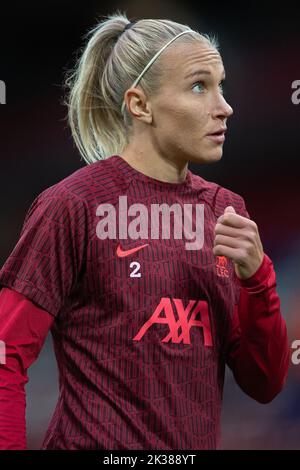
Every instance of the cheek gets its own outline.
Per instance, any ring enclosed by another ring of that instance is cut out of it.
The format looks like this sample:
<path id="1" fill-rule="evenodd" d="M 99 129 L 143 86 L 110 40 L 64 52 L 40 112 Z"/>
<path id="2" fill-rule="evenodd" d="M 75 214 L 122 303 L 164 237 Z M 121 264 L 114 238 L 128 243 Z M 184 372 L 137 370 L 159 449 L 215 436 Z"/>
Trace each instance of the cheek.
<path id="1" fill-rule="evenodd" d="M 156 131 L 159 136 L 165 139 L 170 140 L 175 142 L 179 139 L 181 139 L 184 134 L 185 136 L 188 129 L 189 129 L 189 125 L 187 123 L 187 117 L 186 112 L 178 107 L 169 103 L 165 106 L 162 105 L 160 110 L 157 116 L 156 125 Z"/>
<path id="2" fill-rule="evenodd" d="M 191 99 L 187 102 L 186 100 L 183 108 L 185 113 L 186 119 L 188 121 L 188 125 L 199 130 L 207 124 L 209 116 L 209 113 L 207 112 L 204 100 L 200 100 L 196 98 L 195 99 Z"/>
<path id="3" fill-rule="evenodd" d="M 156 120 L 155 124 L 157 129 L 157 135 L 164 140 L 182 145 L 189 146 L 199 145 L 199 141 L 207 132 L 209 115 L 206 111 L 206 107 L 203 99 L 200 103 L 199 97 L 188 96 L 190 97 L 173 94 L 166 94 L 157 101 L 155 108 L 156 114 Z"/>
<path id="4" fill-rule="evenodd" d="M 174 113 L 176 113 L 176 107 L 179 112 L 179 116 L 178 117 L 182 116 L 182 118 L 185 122 L 185 126 L 199 129 L 206 123 L 208 118 L 208 114 L 206 111 L 205 100 L 201 100 L 198 96 L 192 97 L 194 96 L 189 95 L 188 99 L 184 98 L 176 103 L 177 106 L 174 106 Z"/>

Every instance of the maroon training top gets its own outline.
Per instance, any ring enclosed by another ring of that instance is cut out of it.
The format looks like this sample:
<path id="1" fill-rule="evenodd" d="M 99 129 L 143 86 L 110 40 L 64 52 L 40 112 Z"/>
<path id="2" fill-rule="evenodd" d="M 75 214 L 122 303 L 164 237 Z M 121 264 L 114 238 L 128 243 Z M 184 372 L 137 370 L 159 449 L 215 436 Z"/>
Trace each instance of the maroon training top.
<path id="1" fill-rule="evenodd" d="M 275 289 L 276 283 L 272 262 L 266 254 L 257 274 L 244 282 L 237 279 L 232 262 L 227 258 L 213 255 L 214 226 L 227 205 L 232 205 L 238 214 L 249 218 L 242 197 L 189 172 L 183 183 L 162 182 L 146 176 L 133 168 L 119 156 L 115 156 L 86 166 L 43 192 L 35 199 L 27 214 L 19 241 L 0 272 L 0 283 L 22 294 L 56 318 L 51 328 L 59 372 L 59 400 L 41 448 L 49 449 L 213 449 L 219 446 L 219 427 L 225 363 L 231 367 L 237 381 L 244 391 L 260 402 L 270 401 L 281 389 L 287 373 L 288 350 L 285 324 L 280 312 L 280 302 Z M 117 209 L 121 195 L 127 195 L 127 204 L 141 203 L 150 210 L 150 204 L 204 204 L 204 246 L 197 250 L 186 250 L 186 239 L 164 238 L 120 239 L 117 229 L 115 239 L 100 240 L 95 229 L 101 218 L 97 209 L 100 204 L 111 204 Z"/>

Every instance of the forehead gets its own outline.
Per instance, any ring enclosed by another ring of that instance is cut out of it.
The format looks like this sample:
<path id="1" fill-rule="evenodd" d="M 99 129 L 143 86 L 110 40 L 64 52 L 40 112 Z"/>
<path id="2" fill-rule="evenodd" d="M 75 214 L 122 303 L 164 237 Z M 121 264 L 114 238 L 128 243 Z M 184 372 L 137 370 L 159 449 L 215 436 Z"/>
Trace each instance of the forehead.
<path id="1" fill-rule="evenodd" d="M 222 74 L 224 70 L 222 59 L 219 52 L 213 47 L 207 43 L 200 41 L 187 43 L 174 43 L 163 52 L 161 59 L 161 63 L 163 71 L 163 75 L 165 76 L 184 79 L 189 74 L 197 70 L 206 70 L 213 74 Z"/>

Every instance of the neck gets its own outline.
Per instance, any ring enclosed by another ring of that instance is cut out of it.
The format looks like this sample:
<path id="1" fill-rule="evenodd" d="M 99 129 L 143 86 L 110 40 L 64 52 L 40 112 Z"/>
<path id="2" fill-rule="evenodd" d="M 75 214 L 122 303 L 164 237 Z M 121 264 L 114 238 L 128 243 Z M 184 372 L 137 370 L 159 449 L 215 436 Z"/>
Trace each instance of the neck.
<path id="1" fill-rule="evenodd" d="M 188 168 L 187 162 L 177 162 L 160 155 L 153 151 L 153 149 L 142 149 L 138 144 L 130 143 L 120 155 L 128 164 L 138 171 L 152 178 L 165 182 L 176 183 L 180 183 L 184 181 L 186 177 Z"/>

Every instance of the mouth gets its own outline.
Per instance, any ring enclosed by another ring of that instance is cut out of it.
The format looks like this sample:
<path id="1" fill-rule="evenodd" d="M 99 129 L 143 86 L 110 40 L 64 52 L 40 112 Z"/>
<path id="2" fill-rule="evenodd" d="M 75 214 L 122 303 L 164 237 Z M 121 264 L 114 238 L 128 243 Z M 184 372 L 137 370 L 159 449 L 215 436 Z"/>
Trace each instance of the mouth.
<path id="1" fill-rule="evenodd" d="M 214 142 L 217 143 L 223 143 L 225 140 L 225 135 L 227 128 L 225 127 L 226 128 L 221 128 L 215 132 L 213 133 L 208 134 L 205 136 Z"/>

